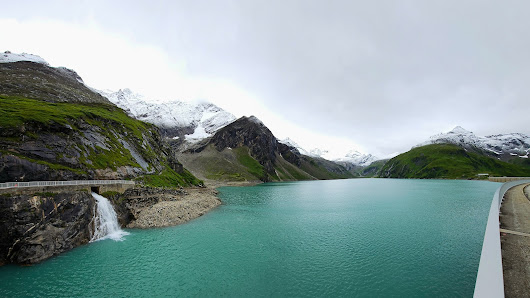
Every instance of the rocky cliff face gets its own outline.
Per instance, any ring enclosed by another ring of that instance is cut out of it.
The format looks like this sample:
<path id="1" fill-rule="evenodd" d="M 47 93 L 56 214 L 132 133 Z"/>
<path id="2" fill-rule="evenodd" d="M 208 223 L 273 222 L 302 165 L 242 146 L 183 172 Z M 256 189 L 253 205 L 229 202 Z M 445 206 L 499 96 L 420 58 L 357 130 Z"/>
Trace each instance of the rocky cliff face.
<path id="1" fill-rule="evenodd" d="M 1 125 L 0 136 L 0 181 L 70 180 L 79 179 L 117 179 L 132 178 L 142 175 L 155 173 L 163 170 L 170 155 L 169 147 L 165 147 L 156 127 L 126 118 L 119 119 L 114 116 L 125 116 L 122 111 L 114 107 L 91 107 L 92 112 L 81 111 L 66 104 L 61 105 L 63 111 L 71 110 L 72 114 L 61 117 L 61 111 L 53 111 L 56 119 L 35 120 L 35 114 L 31 114 L 34 119 L 17 119 L 15 114 L 5 115 L 4 124 L 10 117 L 14 125 L 7 124 Z M 22 100 L 0 98 L 6 106 L 11 106 L 22 113 Z M 23 100 L 37 106 L 36 110 L 46 108 L 48 104 L 35 101 Z M 175 170 L 181 170 L 176 162 Z"/>
<path id="2" fill-rule="evenodd" d="M 57 193 L 39 193 L 15 195 L 5 194 L 0 195 L 0 265 L 11 263 L 25 265 L 35 264 L 66 251 L 89 242 L 95 229 L 93 220 L 97 205 L 92 195 L 86 191 L 74 191 Z M 106 194 L 115 209 L 120 226 L 131 228 L 149 228 L 170 226 L 179 224 L 201 216 L 222 203 L 216 196 L 218 191 L 207 188 L 174 189 L 152 188 L 136 188 L 127 190 L 123 194 L 115 193 Z"/>
<path id="3" fill-rule="evenodd" d="M 267 173 L 272 174 L 274 173 L 274 164 L 276 160 L 276 154 L 278 151 L 278 141 L 266 126 L 259 120 L 255 116 L 249 117 L 242 117 L 217 132 L 211 139 L 211 143 L 215 145 L 216 149 L 220 151 L 227 147 L 232 148 L 245 146 L 249 148 L 251 156 L 255 158 L 264 168 Z"/>
<path id="4" fill-rule="evenodd" d="M 0 265 L 5 263 L 32 264 L 36 263 L 78 246 L 90 242 L 90 229 L 95 203 L 93 198 L 88 192 L 66 192 L 57 194 L 38 193 L 33 195 L 19 195 L 15 196 L 1 195 L 0 200 Z"/>

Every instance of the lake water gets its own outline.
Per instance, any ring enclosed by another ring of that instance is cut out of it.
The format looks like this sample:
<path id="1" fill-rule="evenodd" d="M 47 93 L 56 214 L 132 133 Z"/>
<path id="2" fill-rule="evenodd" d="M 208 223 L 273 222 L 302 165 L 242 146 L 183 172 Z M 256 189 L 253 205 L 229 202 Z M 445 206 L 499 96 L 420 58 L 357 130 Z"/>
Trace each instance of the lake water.
<path id="1" fill-rule="evenodd" d="M 265 184 L 252 187 L 220 187 L 221 206 L 202 217 L 180 226 L 148 230 L 130 230 L 124 241 L 103 240 L 83 246 L 31 267 L 8 266 L 0 267 L 0 297 L 43 296 L 261 296 L 333 296 L 472 297 L 489 207 L 494 193 L 501 184 L 483 181 L 355 179 Z"/>

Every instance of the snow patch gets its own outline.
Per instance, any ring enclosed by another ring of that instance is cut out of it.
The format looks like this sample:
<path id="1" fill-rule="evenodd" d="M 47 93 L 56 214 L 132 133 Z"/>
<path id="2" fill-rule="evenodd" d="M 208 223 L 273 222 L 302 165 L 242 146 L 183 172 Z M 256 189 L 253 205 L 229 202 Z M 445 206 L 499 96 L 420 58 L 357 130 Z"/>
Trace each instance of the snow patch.
<path id="1" fill-rule="evenodd" d="M 457 145 L 466 148 L 473 147 L 499 155 L 509 154 L 512 156 L 517 156 L 519 155 L 512 152 L 529 152 L 530 148 L 530 136 L 520 133 L 516 133 L 492 135 L 483 137 L 477 136 L 472 132 L 464 129 L 463 127 L 458 126 L 447 133 L 441 133 L 430 137 L 428 141 L 424 142 L 413 147 L 413 148 L 431 144 L 435 144 L 448 143 Z"/>
<path id="2" fill-rule="evenodd" d="M 211 136 L 218 130 L 236 120 L 235 116 L 212 104 L 204 101 L 192 103 L 178 101 L 162 102 L 148 99 L 141 95 L 126 88 L 115 92 L 107 90 L 98 92 L 107 98 L 113 103 L 124 110 L 131 116 L 139 120 L 147 122 L 163 128 L 193 128 L 193 133 L 186 135 L 185 139 L 191 142 L 195 142 Z"/>
<path id="3" fill-rule="evenodd" d="M 43 64 L 49 66 L 49 63 L 47 62 L 42 58 L 40 56 L 26 53 L 18 54 L 12 53 L 9 51 L 5 51 L 4 53 L 0 54 L 0 63 L 9 63 L 22 61 L 26 61 Z"/>

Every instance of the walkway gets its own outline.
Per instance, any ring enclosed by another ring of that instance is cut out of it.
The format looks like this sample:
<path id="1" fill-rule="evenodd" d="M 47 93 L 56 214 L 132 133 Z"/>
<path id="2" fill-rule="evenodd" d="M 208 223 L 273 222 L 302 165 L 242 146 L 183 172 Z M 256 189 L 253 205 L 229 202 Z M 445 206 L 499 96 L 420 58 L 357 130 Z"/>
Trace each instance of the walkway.
<path id="1" fill-rule="evenodd" d="M 31 187 L 56 186 L 70 186 L 87 185 L 91 186 L 112 185 L 121 184 L 134 185 L 135 183 L 134 181 L 126 180 L 76 180 L 72 181 L 43 181 L 21 182 L 10 182 L 0 183 L 0 189 L 14 188 Z"/>
<path id="2" fill-rule="evenodd" d="M 506 297 L 530 297 L 530 202 L 524 192 L 525 187 L 530 184 L 523 184 L 512 188 L 507 191 L 500 210 L 501 242 L 502 258 L 504 281 L 504 289 Z M 530 191 L 530 186 L 525 189 Z"/>

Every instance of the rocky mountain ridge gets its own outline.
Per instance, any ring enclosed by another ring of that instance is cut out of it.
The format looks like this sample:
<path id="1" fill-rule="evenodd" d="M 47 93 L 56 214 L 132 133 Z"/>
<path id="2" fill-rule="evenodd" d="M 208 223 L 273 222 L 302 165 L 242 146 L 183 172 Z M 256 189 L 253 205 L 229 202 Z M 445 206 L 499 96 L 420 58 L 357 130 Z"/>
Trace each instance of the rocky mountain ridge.
<path id="1" fill-rule="evenodd" d="M 179 156 L 185 166 L 189 167 L 194 174 L 210 179 L 226 179 L 236 181 L 251 181 L 255 180 L 268 181 L 297 180 L 343 178 L 353 177 L 343 167 L 327 160 L 306 156 L 300 153 L 295 147 L 279 142 L 269 129 L 255 116 L 242 117 L 217 131 L 213 136 L 198 143 Z"/>

